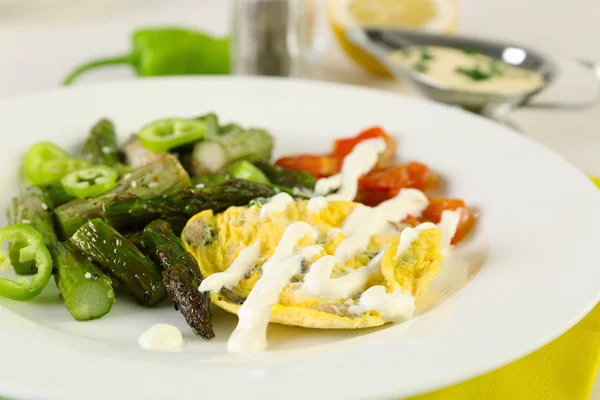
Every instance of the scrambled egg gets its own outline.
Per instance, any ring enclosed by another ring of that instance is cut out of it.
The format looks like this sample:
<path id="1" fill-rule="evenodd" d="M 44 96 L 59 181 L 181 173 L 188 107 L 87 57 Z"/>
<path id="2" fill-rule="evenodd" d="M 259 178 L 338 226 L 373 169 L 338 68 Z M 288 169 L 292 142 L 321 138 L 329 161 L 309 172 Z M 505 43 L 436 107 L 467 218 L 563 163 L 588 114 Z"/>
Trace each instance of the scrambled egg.
<path id="1" fill-rule="evenodd" d="M 309 271 L 311 264 L 321 257 L 333 254 L 345 237 L 341 230 L 345 219 L 358 204 L 345 201 L 330 201 L 318 213 L 307 210 L 307 201 L 300 201 L 289 205 L 284 211 L 268 214 L 265 218 L 260 218 L 260 206 L 233 207 L 215 216 L 211 210 L 204 211 L 191 218 L 182 235 L 184 247 L 197 258 L 203 277 L 226 270 L 233 262 L 241 250 L 260 239 L 260 258 L 237 285 L 230 290 L 223 288 L 220 293 L 211 294 L 211 301 L 228 312 L 235 313 L 253 288 L 261 274 L 261 265 L 272 256 L 287 226 L 296 221 L 308 222 L 320 233 L 314 244 L 307 236 L 298 243 L 298 248 L 319 243 L 323 249 L 303 261 L 301 274 L 294 277 L 281 292 L 278 304 L 271 306 L 271 322 L 312 328 L 345 329 L 379 326 L 387 322 L 378 312 L 370 311 L 357 315 L 349 312 L 347 308 L 358 303 L 361 292 L 349 298 L 335 299 L 299 296 L 295 291 L 302 283 L 303 275 Z M 348 261 L 345 266 L 337 265 L 330 276 L 335 278 L 346 274 L 349 270 L 364 267 L 386 246 L 381 265 L 381 271 L 372 274 L 367 281 L 363 291 L 374 285 L 384 285 L 389 293 L 400 290 L 418 297 L 424 292 L 431 281 L 439 272 L 442 260 L 440 249 L 441 232 L 437 227 L 423 230 L 406 251 L 400 254 L 396 252 L 400 238 L 400 234 L 391 220 L 389 230 L 384 234 L 373 236 L 367 248 Z"/>

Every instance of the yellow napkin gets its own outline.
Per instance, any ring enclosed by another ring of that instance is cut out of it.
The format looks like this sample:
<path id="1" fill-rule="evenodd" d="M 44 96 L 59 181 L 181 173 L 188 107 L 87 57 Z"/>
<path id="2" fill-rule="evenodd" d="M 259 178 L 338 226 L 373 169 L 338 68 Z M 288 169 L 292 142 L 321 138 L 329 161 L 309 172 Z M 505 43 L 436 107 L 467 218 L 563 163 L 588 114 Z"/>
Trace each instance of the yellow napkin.
<path id="1" fill-rule="evenodd" d="M 484 375 L 456 385 L 423 395 L 410 398 L 412 400 L 529 400 L 588 400 L 600 361 L 600 305 L 597 305 L 586 317 L 570 330 L 552 342 L 531 354 L 506 366 Z"/>
<path id="2" fill-rule="evenodd" d="M 426 394 L 410 398 L 410 400 L 528 400 L 542 399 L 547 400 L 588 400 L 600 363 L 600 303 L 588 315 L 570 330 L 552 342 L 527 356 L 506 366 L 484 375 L 456 385 Z M 590 177 L 599 188 L 600 178 Z"/>

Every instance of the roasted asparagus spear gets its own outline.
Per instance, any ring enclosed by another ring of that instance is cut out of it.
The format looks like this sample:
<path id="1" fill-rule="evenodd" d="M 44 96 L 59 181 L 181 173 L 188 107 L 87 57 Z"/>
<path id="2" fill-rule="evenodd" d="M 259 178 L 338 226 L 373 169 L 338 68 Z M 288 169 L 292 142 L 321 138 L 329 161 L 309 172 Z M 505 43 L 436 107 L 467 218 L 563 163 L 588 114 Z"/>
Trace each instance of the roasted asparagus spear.
<path id="1" fill-rule="evenodd" d="M 18 223 L 28 223 L 41 235 L 52 257 L 56 283 L 67 309 L 75 320 L 84 321 L 99 318 L 108 313 L 112 307 L 115 297 L 111 282 L 95 265 L 68 244 L 59 242 L 54 232 L 51 212 L 52 204 L 50 199 L 46 192 L 39 187 L 33 186 L 22 190 L 21 194 L 13 200 L 12 206 L 8 211 L 8 219 L 11 224 Z M 21 250 L 12 244 L 9 251 L 13 267 L 17 273 L 35 273 L 35 266 L 19 263 L 18 256 Z"/>
<path id="2" fill-rule="evenodd" d="M 235 177 L 229 174 L 214 174 L 216 175 L 197 176 L 191 177 L 192 185 L 197 189 L 208 188 L 213 187 L 235 178 Z M 264 183 L 265 186 L 269 188 L 275 193 L 284 192 L 289 194 L 298 200 L 306 200 L 311 198 L 311 191 L 295 187 L 289 187 L 281 185 L 277 185 L 272 183 Z M 242 178 L 248 175 L 238 175 L 239 179 L 249 180 Z M 233 164 L 237 165 L 238 163 Z"/>
<path id="3" fill-rule="evenodd" d="M 165 296 L 166 292 L 158 266 L 144 256 L 138 248 L 111 227 L 98 218 L 92 220 L 80 227 L 70 239 L 71 243 L 77 247 L 80 251 L 117 279 L 123 284 L 139 303 L 149 306 L 155 305 Z"/>
<path id="4" fill-rule="evenodd" d="M 83 147 L 83 153 L 86 159 L 93 164 L 102 164 L 110 166 L 114 166 L 119 162 L 117 142 L 117 137 L 113 123 L 107 119 L 102 119 L 93 126 Z"/>
<path id="5" fill-rule="evenodd" d="M 241 180 L 231 179 L 217 186 L 206 188 L 190 188 L 166 195 L 150 197 L 141 197 L 130 194 L 118 195 L 113 196 L 105 201 L 103 207 L 103 216 L 108 224 L 118 230 L 133 230 L 142 227 L 156 219 L 177 218 L 186 219 L 203 210 L 211 209 L 216 213 L 222 212 L 231 206 L 241 206 L 246 205 L 255 198 L 273 196 L 275 192 L 262 184 Z"/>
<path id="6" fill-rule="evenodd" d="M 132 135 L 123 146 L 123 154 L 126 162 L 131 168 L 136 169 L 141 167 L 145 165 L 159 160 L 163 153 L 155 153 L 144 147 L 143 147 L 138 138 L 137 135 Z"/>
<path id="7" fill-rule="evenodd" d="M 259 129 L 250 129 L 246 130 L 232 130 L 225 134 L 211 138 L 206 139 L 197 143 L 194 147 L 192 163 L 193 171 L 195 175 L 204 175 L 211 174 L 222 171 L 230 164 L 236 161 L 245 160 L 252 162 L 262 160 L 267 161 L 270 159 L 274 143 L 272 135 L 265 130 Z"/>
<path id="8" fill-rule="evenodd" d="M 176 158 L 169 154 L 162 154 L 158 160 L 140 167 L 124 177 L 112 191 L 101 197 L 72 201 L 61 206 L 55 210 L 58 231 L 61 238 L 66 239 L 73 235 L 78 228 L 88 221 L 101 216 L 103 202 L 107 201 L 112 195 L 128 193 L 142 197 L 155 196 L 174 192 L 189 187 L 191 183 L 188 175 Z"/>
<path id="9" fill-rule="evenodd" d="M 109 312 L 114 304 L 115 298 L 111 279 L 107 276 L 75 247 L 67 241 L 58 245 L 51 252 L 56 270 L 55 277 L 56 283 L 66 307 L 74 318 L 79 321 L 85 321 L 100 318 Z"/>
<path id="10" fill-rule="evenodd" d="M 162 275 L 167 291 L 175 306 L 183 315 L 195 334 L 209 340 L 215 336 L 212 328 L 210 307 L 210 296 L 206 293 L 199 292 L 198 288 L 203 278 L 195 258 L 183 248 L 180 240 L 175 234 L 168 223 L 162 220 L 157 220 L 145 227 L 142 239 L 146 254 L 163 267 Z"/>
<path id="11" fill-rule="evenodd" d="M 230 123 L 219 127 L 219 135 L 226 135 L 235 132 L 240 132 L 244 130 L 244 128 L 238 124 L 236 123 Z"/>
<path id="12" fill-rule="evenodd" d="M 186 145 L 172 149 L 171 153 L 177 157 L 188 173 L 193 174 L 193 152 L 195 143 L 191 143 Z M 220 129 L 218 116 L 212 112 L 198 117 L 195 119 L 203 120 L 205 124 L 205 134 L 202 140 L 206 140 L 214 137 L 220 135 Z"/>
<path id="13" fill-rule="evenodd" d="M 213 175 L 194 176 L 190 177 L 193 186 L 197 188 L 213 187 L 222 183 L 232 178 L 228 175 L 222 174 L 217 174 Z"/>
<path id="14" fill-rule="evenodd" d="M 284 168 L 262 161 L 258 161 L 253 164 L 269 179 L 272 184 L 289 188 L 297 188 L 304 191 L 313 191 L 316 183 L 314 176 L 309 173 L 303 171 Z"/>
<path id="15" fill-rule="evenodd" d="M 63 204 L 64 204 L 76 199 L 67 193 L 61 183 L 57 183 L 55 184 L 45 185 L 41 187 L 50 197 L 52 201 L 54 207 L 58 207 Z"/>
<path id="16" fill-rule="evenodd" d="M 210 112 L 197 118 L 205 121 L 206 127 L 206 132 L 204 138 L 211 138 L 220 134 L 220 128 L 218 116 L 214 113 Z"/>

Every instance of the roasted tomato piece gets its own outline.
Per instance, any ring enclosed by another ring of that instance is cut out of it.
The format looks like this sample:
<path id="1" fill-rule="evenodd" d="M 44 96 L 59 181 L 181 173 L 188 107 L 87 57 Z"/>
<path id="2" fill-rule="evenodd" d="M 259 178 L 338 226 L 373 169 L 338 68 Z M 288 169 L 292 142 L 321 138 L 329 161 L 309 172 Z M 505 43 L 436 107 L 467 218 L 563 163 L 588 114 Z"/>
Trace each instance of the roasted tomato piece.
<path id="1" fill-rule="evenodd" d="M 359 179 L 359 187 L 369 190 L 391 190 L 396 189 L 396 194 L 400 189 L 409 187 L 418 189 L 424 191 L 430 189 L 435 186 L 438 180 L 437 176 L 424 164 L 417 162 L 410 162 L 410 163 L 402 165 L 374 169 Z"/>
<path id="2" fill-rule="evenodd" d="M 303 154 L 299 155 L 283 157 L 275 161 L 275 165 L 286 168 L 300 170 L 311 173 L 316 179 L 330 176 L 339 173 L 341 168 L 342 160 L 334 157 L 319 155 Z"/>
<path id="3" fill-rule="evenodd" d="M 373 207 L 378 205 L 383 202 L 395 196 L 395 194 L 393 191 L 385 190 L 363 190 L 365 191 L 359 189 L 357 195 L 354 201 L 360 203 Z"/>
<path id="4" fill-rule="evenodd" d="M 457 244 L 465 238 L 475 225 L 476 220 L 472 211 L 468 208 L 463 200 L 459 199 L 454 199 L 431 197 L 433 198 L 429 198 L 429 205 L 423 213 L 421 220 L 437 223 L 441 220 L 443 211 L 448 210 L 456 210 L 461 209 L 461 215 L 457 230 L 452 240 L 451 244 Z"/>
<path id="5" fill-rule="evenodd" d="M 377 138 L 383 138 L 386 143 L 386 151 L 379 156 L 378 167 L 384 167 L 390 164 L 394 160 L 397 146 L 395 139 L 388 134 L 379 126 L 375 126 L 361 132 L 355 137 L 339 139 L 335 141 L 332 156 L 341 159 L 345 158 L 353 149 L 358 143 L 365 140 Z"/>
<path id="6" fill-rule="evenodd" d="M 408 164 L 375 169 L 364 175 L 359 180 L 359 192 L 356 200 L 368 205 L 373 206 L 378 204 L 397 195 L 402 188 L 415 188 L 424 191 L 432 188 L 437 184 L 438 178 L 426 165 L 416 162 L 412 162 Z"/>
<path id="7" fill-rule="evenodd" d="M 416 218 L 411 215 L 407 216 L 402 222 L 404 224 L 411 225 L 409 226 L 415 227 L 418 225 L 422 223 L 422 221 L 417 218 Z"/>

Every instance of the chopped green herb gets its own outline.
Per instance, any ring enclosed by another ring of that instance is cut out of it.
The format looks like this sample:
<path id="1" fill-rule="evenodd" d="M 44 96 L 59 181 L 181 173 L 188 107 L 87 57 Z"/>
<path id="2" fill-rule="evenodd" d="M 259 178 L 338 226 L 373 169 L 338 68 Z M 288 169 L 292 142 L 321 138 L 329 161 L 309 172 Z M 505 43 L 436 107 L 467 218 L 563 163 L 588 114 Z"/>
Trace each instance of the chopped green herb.
<path id="1" fill-rule="evenodd" d="M 248 207 L 250 207 L 255 206 L 255 205 L 260 207 L 267 203 L 268 203 L 269 199 L 264 197 L 259 197 L 254 199 L 249 202 Z"/>
<path id="2" fill-rule="evenodd" d="M 489 70 L 485 71 L 481 65 L 477 65 L 471 68 L 457 67 L 455 70 L 456 73 L 462 74 L 468 77 L 474 81 L 481 81 L 490 79 L 496 77 L 503 76 L 505 72 L 500 61 L 493 59 L 489 64 Z"/>
<path id="3" fill-rule="evenodd" d="M 427 71 L 427 66 L 422 62 L 418 62 L 414 67 L 414 71 L 415 69 L 418 73 L 419 72 L 423 73 Z"/>
<path id="4" fill-rule="evenodd" d="M 427 47 L 423 47 L 419 49 L 420 51 L 420 60 L 415 64 L 413 68 L 418 72 L 419 72 L 423 73 L 427 71 L 428 67 L 427 62 L 434 59 L 434 57 L 430 51 Z"/>
<path id="5" fill-rule="evenodd" d="M 464 52 L 465 53 L 469 55 L 475 55 L 480 54 L 480 50 L 478 48 L 474 47 L 470 47 L 463 50 Z"/>
<path id="6" fill-rule="evenodd" d="M 461 67 L 457 67 L 455 70 L 456 73 L 459 73 L 464 75 L 475 81 L 480 81 L 489 79 L 493 76 L 490 73 L 483 71 L 477 67 L 471 68 L 469 69 Z"/>
<path id="7" fill-rule="evenodd" d="M 427 47 L 423 47 L 421 50 L 421 61 L 426 61 L 431 60 L 434 58 L 433 56 Z"/>

